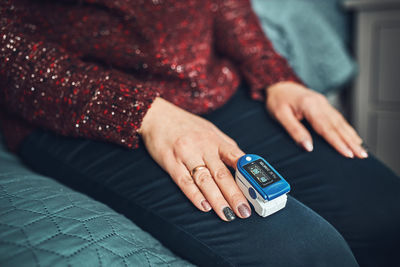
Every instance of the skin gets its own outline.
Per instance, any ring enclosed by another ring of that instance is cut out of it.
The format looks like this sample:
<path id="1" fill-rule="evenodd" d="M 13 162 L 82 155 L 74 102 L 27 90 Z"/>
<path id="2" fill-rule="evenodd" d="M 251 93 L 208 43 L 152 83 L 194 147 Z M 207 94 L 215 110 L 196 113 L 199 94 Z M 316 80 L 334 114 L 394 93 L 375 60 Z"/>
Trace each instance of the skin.
<path id="1" fill-rule="evenodd" d="M 312 151 L 312 139 L 310 134 L 300 121 L 304 119 L 310 123 L 315 131 L 319 134 L 341 154 L 346 157 L 351 158 L 357 157 L 365 159 L 368 155 L 361 145 L 363 141 L 351 125 L 346 120 L 335 108 L 331 106 L 325 96 L 294 82 L 281 82 L 272 86 L 267 89 L 267 94 L 266 107 L 270 114 L 279 121 L 294 140 L 308 151 Z"/>
<path id="2" fill-rule="evenodd" d="M 239 218 L 250 217 L 250 213 L 244 216 L 240 214 L 239 206 L 244 205 L 250 212 L 250 207 L 247 200 L 236 184 L 227 166 L 234 168 L 239 157 L 245 154 L 232 139 L 210 122 L 201 117 L 186 111 L 161 98 L 157 97 L 143 119 L 141 127 L 138 131 L 142 138 L 148 151 L 152 157 L 171 177 L 176 184 L 194 205 L 202 211 L 207 212 L 213 209 L 222 220 L 227 221 L 222 210 L 229 206 Z M 266 107 L 270 114 L 280 122 L 292 138 L 307 151 L 313 151 L 311 135 L 300 121 L 304 119 L 343 156 L 364 158 L 368 156 L 366 152 L 361 146 L 362 140 L 339 112 L 331 106 L 324 96 L 301 85 L 293 82 L 281 82 L 266 88 Z M 204 165 L 208 167 L 196 171 L 192 178 L 190 172 L 198 165 Z"/>

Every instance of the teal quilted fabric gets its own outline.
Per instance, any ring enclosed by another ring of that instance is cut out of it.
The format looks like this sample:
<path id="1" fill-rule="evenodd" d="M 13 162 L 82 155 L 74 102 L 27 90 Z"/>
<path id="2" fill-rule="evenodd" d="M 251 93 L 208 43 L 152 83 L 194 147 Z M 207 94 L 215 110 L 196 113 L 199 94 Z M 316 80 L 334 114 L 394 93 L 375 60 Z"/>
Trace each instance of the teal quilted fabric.
<path id="1" fill-rule="evenodd" d="M 24 168 L 15 157 L 5 152 L 0 143 L 0 266 L 4 267 L 13 266 L 157 266 L 192 266 L 174 255 L 148 234 L 143 231 L 126 218 L 104 205 L 70 189 L 46 177 L 37 175 Z"/>

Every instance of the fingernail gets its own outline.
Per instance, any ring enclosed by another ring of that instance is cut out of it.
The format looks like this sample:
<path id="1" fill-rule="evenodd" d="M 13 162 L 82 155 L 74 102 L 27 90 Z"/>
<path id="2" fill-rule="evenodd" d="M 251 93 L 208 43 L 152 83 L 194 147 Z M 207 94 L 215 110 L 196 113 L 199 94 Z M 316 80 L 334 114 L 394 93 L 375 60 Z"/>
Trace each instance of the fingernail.
<path id="1" fill-rule="evenodd" d="M 202 206 L 205 211 L 209 211 L 211 210 L 211 206 L 207 200 L 203 200 L 201 203 Z"/>
<path id="2" fill-rule="evenodd" d="M 368 157 L 368 153 L 364 150 L 362 150 L 361 153 L 362 158 L 367 158 Z"/>
<path id="3" fill-rule="evenodd" d="M 344 149 L 346 150 L 345 154 L 346 152 L 347 157 L 352 158 L 354 158 L 354 155 L 352 151 L 348 149 Z"/>
<path id="4" fill-rule="evenodd" d="M 312 141 L 306 140 L 302 142 L 303 147 L 307 150 L 305 151 L 311 152 L 313 149 L 313 144 L 310 142 Z"/>
<path id="5" fill-rule="evenodd" d="M 223 210 L 223 212 L 225 216 L 228 221 L 233 221 L 236 217 L 233 211 L 229 207 L 225 207 Z"/>
<path id="6" fill-rule="evenodd" d="M 251 212 L 250 208 L 246 205 L 244 204 L 242 204 L 238 206 L 238 210 L 242 218 L 246 218 L 250 217 L 251 213 Z"/>

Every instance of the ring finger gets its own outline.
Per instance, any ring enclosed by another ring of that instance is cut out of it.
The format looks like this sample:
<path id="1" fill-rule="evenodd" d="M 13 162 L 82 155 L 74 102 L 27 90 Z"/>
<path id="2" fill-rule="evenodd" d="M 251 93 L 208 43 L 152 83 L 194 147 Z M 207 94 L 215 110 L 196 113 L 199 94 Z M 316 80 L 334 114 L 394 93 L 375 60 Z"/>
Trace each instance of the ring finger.
<path id="1" fill-rule="evenodd" d="M 186 160 L 186 162 L 183 162 L 192 176 L 195 183 L 198 187 L 219 217 L 225 221 L 233 221 L 236 217 L 234 213 L 230 207 L 228 203 L 222 194 L 219 188 L 213 179 L 210 172 L 206 166 L 203 160 L 199 157 L 193 158 L 193 155 L 191 160 Z M 205 167 L 200 169 L 200 166 Z"/>
<path id="2" fill-rule="evenodd" d="M 199 209 L 203 211 L 207 212 L 211 210 L 211 206 L 210 205 L 193 180 L 189 172 L 184 164 L 176 161 L 174 157 L 170 156 L 166 162 L 165 161 L 166 170 L 177 185 L 191 202 Z"/>

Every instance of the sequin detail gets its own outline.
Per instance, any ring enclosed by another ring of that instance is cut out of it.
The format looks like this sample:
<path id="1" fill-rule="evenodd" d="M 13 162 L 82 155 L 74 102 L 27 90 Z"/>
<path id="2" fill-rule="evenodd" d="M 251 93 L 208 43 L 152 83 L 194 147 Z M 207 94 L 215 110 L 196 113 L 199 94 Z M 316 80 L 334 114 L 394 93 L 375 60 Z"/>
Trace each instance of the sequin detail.
<path id="1" fill-rule="evenodd" d="M 264 88 L 279 81 L 288 80 L 300 82 L 287 63 L 285 59 L 276 53 L 262 31 L 258 21 L 247 0 L 188 0 L 184 1 L 164 0 L 151 1 L 137 0 L 28 1 L 24 0 L 4 0 L 0 8 L 0 91 L 1 111 L 19 116 L 32 125 L 49 129 L 63 135 L 84 137 L 112 142 L 131 148 L 137 147 L 139 139 L 137 131 L 145 114 L 155 97 L 160 96 L 185 109 L 198 114 L 209 112 L 222 106 L 234 93 L 242 77 L 250 84 L 252 98 L 264 101 Z M 14 135 L 6 133 L 8 139 Z M 2 126 L 7 133 L 7 125 Z"/>

